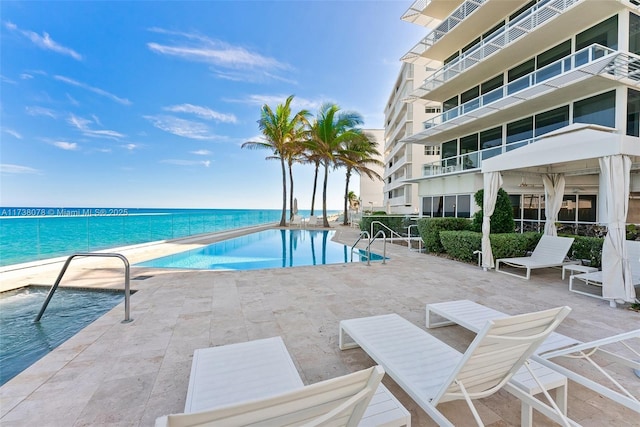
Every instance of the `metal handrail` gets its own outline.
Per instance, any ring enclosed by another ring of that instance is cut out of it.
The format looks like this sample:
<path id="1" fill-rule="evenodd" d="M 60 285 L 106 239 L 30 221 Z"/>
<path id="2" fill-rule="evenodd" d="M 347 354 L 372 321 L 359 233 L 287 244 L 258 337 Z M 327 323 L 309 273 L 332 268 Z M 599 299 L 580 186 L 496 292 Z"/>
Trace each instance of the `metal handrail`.
<path id="1" fill-rule="evenodd" d="M 389 227 L 385 224 L 379 221 L 372 221 L 370 225 L 370 232 L 372 236 L 373 234 L 374 228 L 374 224 L 379 224 L 383 228 L 389 230 L 390 233 L 391 243 L 393 243 L 393 235 L 395 234 L 401 239 L 404 237 Z M 379 233 L 379 232 L 371 239 L 374 240 L 376 240 L 375 239 Z M 386 233 L 384 237 L 386 241 Z"/>
<path id="2" fill-rule="evenodd" d="M 386 264 L 386 235 L 384 231 L 385 230 L 379 230 L 369 241 L 369 243 L 367 247 L 368 255 L 368 260 L 367 265 L 370 265 L 370 261 L 371 245 L 380 234 L 382 234 L 383 242 L 383 255 L 382 264 Z"/>
<path id="3" fill-rule="evenodd" d="M 412 241 L 412 237 L 411 230 L 413 227 L 418 228 L 418 224 L 412 224 L 408 226 L 408 231 L 407 244 L 410 250 L 412 249 L 411 243 Z M 418 237 L 419 247 L 418 249 L 421 253 L 422 249 L 422 239 L 419 233 L 419 231 L 416 236 Z"/>
<path id="4" fill-rule="evenodd" d="M 372 240 L 368 231 L 361 231 L 359 238 L 356 241 L 352 246 L 351 249 L 351 255 L 350 262 L 353 262 L 353 253 L 356 246 L 364 236 L 367 236 L 368 243 Z M 370 250 L 368 253 L 368 260 L 370 257 Z"/>
<path id="5" fill-rule="evenodd" d="M 68 257 L 59 274 L 54 284 L 50 290 L 34 322 L 39 322 L 50 301 L 58 287 L 72 259 L 79 257 L 113 257 L 121 259 L 125 266 L 125 319 L 120 323 L 128 323 L 132 321 L 130 318 L 130 265 L 128 259 L 121 254 L 113 253 L 77 253 Z"/>

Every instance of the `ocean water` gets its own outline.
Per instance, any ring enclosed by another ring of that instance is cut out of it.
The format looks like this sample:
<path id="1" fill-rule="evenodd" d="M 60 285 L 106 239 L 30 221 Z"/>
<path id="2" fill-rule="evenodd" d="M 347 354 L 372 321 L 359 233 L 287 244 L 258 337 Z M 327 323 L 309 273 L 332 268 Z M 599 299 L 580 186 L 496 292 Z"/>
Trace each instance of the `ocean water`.
<path id="1" fill-rule="evenodd" d="M 122 246 L 183 237 L 275 222 L 279 222 L 282 210 L 240 209 L 152 209 L 130 208 L 46 208 L 0 207 L 0 266 L 8 265 L 73 254 L 77 252 L 88 252 Z M 301 210 L 298 215 L 308 216 L 310 212 Z"/>

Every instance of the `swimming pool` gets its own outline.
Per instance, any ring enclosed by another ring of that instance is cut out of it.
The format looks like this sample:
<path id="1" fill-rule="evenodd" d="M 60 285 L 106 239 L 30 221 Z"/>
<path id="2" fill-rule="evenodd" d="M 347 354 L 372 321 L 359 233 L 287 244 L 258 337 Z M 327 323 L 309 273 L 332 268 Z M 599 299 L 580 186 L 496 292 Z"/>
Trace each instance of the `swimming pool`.
<path id="1" fill-rule="evenodd" d="M 271 229 L 212 244 L 202 248 L 187 251 L 139 263 L 134 266 L 141 267 L 220 270 L 246 270 L 345 263 L 351 261 L 351 247 L 332 241 L 335 230 L 315 230 Z M 366 255 L 364 251 L 358 250 L 353 257 L 354 262 L 366 261 Z M 371 253 L 371 260 L 382 260 L 382 256 Z"/>
<path id="2" fill-rule="evenodd" d="M 8 381 L 121 302 L 124 298 L 124 293 L 116 291 L 95 291 L 80 289 L 58 288 L 40 322 L 34 322 L 50 288 L 29 286 L 21 289 L 0 293 L 0 386 Z"/>

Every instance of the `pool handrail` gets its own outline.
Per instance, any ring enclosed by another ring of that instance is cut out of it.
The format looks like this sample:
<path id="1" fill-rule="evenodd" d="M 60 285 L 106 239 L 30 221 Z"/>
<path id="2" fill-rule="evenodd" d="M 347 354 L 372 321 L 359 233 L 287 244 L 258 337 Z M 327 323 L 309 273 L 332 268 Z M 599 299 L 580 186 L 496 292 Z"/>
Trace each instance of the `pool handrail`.
<path id="1" fill-rule="evenodd" d="M 107 257 L 118 258 L 123 261 L 125 268 L 125 319 L 120 323 L 127 323 L 132 322 L 130 315 L 130 264 L 127 258 L 121 254 L 115 253 L 75 253 L 67 258 L 54 284 L 51 288 L 39 312 L 34 321 L 39 322 L 47 307 L 50 301 L 58 287 L 72 259 L 79 257 Z"/>

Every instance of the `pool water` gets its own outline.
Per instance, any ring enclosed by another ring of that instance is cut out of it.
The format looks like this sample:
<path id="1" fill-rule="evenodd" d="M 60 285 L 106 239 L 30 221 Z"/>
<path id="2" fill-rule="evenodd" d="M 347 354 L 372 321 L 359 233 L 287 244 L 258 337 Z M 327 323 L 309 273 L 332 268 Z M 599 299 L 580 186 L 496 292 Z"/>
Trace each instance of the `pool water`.
<path id="1" fill-rule="evenodd" d="M 192 269 L 223 270 L 246 270 L 346 263 L 351 261 L 351 247 L 332 241 L 335 230 L 317 230 L 271 229 L 220 242 L 203 247 L 147 261 L 135 265 L 142 267 Z M 357 250 L 353 255 L 353 262 L 359 262 L 366 261 L 366 253 L 361 250 Z M 382 260 L 382 256 L 371 253 L 371 260 Z"/>
<path id="2" fill-rule="evenodd" d="M 124 298 L 124 293 L 113 291 L 93 291 L 82 289 L 59 288 L 55 293 L 39 323 L 34 322 L 50 288 L 30 286 L 22 289 L 0 293 L 0 385 L 5 383 L 121 302 Z"/>

